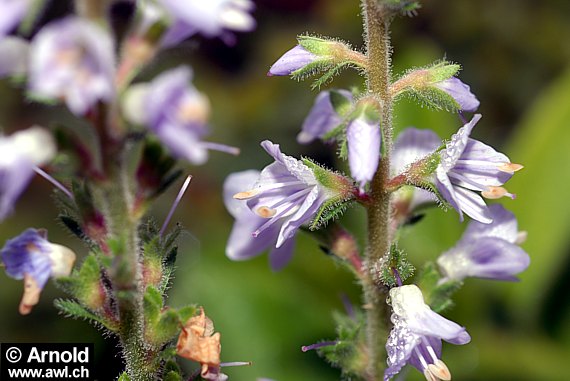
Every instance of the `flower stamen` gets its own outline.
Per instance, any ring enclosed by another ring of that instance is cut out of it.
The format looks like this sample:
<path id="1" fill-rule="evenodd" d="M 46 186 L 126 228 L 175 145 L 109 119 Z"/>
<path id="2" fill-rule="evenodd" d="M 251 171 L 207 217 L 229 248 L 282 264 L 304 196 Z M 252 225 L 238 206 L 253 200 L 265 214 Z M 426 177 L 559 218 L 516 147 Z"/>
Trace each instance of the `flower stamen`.
<path id="1" fill-rule="evenodd" d="M 262 206 L 256 209 L 256 214 L 264 218 L 269 218 L 274 217 L 278 210 L 270 208 L 266 206 Z"/>
<path id="2" fill-rule="evenodd" d="M 499 170 L 504 172 L 511 173 L 516 172 L 524 168 L 524 166 L 520 164 L 512 163 L 508 162 L 510 163 L 504 163 L 498 166 L 498 168 Z"/>
<path id="3" fill-rule="evenodd" d="M 484 191 L 480 194 L 484 197 L 488 199 L 498 199 L 502 197 L 506 196 L 512 199 L 516 199 L 516 195 L 508 192 L 506 188 L 502 187 L 494 186 L 489 186 L 486 191 Z"/>

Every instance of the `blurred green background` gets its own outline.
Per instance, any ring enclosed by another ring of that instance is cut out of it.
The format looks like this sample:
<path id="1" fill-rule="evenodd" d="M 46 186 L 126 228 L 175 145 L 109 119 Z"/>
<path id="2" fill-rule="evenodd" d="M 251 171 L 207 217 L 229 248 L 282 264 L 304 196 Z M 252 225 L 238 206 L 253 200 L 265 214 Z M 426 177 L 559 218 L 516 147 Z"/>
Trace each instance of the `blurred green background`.
<path id="1" fill-rule="evenodd" d="M 474 340 L 466 347 L 444 346 L 444 359 L 457 380 L 567 380 L 570 369 L 570 265 L 570 204 L 566 198 L 570 188 L 570 4 L 568 0 L 470 0 L 425 0 L 416 18 L 398 18 L 393 22 L 394 76 L 412 66 L 423 66 L 443 57 L 463 65 L 460 76 L 480 99 L 483 117 L 473 135 L 506 153 L 512 161 L 526 165 L 507 186 L 518 198 L 503 203 L 518 216 L 520 229 L 529 232 L 525 247 L 532 259 L 531 267 L 522 275 L 520 284 L 470 280 L 456 296 L 456 306 L 445 315 L 467 328 Z M 221 191 L 224 178 L 233 171 L 263 167 L 270 162 L 258 145 L 265 138 L 281 144 L 283 151 L 294 156 L 307 155 L 328 166 L 335 165 L 333 150 L 319 143 L 300 147 L 294 140 L 316 94 L 309 85 L 284 78 L 268 78 L 265 74 L 272 63 L 295 43 L 295 36 L 307 32 L 339 37 L 358 47 L 362 45 L 362 27 L 357 0 L 259 0 L 254 14 L 259 26 L 254 33 L 239 35 L 237 44 L 230 48 L 218 40 L 194 39 L 180 48 L 168 51 L 144 75 L 151 76 L 168 66 L 186 62 L 194 66 L 196 86 L 209 96 L 213 107 L 211 140 L 239 146 L 243 153 L 237 158 L 214 152 L 206 166 L 185 168 L 195 179 L 173 219 L 187 228 L 179 253 L 178 271 L 171 292 L 170 305 L 179 306 L 189 303 L 202 304 L 222 335 L 222 361 L 253 361 L 252 367 L 226 369 L 232 380 L 252 381 L 262 376 L 281 381 L 303 380 L 320 381 L 340 379 L 340 372 L 327 366 L 314 352 L 301 353 L 300 346 L 335 337 L 331 311 L 342 310 L 341 293 L 359 305 L 359 289 L 352 276 L 324 256 L 310 236 L 301 233 L 292 263 L 278 274 L 269 270 L 266 254 L 247 262 L 230 262 L 224 255 L 225 243 L 233 222 L 222 204 Z M 0 275 L 0 342 L 96 342 L 99 380 L 112 380 L 122 366 L 115 338 L 100 338 L 99 332 L 86 323 L 59 317 L 51 301 L 64 295 L 49 283 L 39 304 L 29 316 L 21 317 L 17 312 L 22 283 Z M 73 247 L 81 258 L 86 252 L 56 221 L 57 211 L 50 201 L 51 186 L 42 179 L 36 179 L 17 204 L 15 215 L 0 224 L 0 244 L 30 226 L 48 228 L 51 240 Z M 433 209 L 420 224 L 407 230 L 401 243 L 416 266 L 433 259 L 456 242 L 464 228 L 455 213 Z M 19 102 L 12 85 L 1 82 L 0 122 L 8 129 L 24 127 L 33 122 L 67 118 L 63 113 Z M 420 108 L 405 100 L 396 105 L 396 129 L 412 126 L 435 129 L 443 137 L 448 137 L 461 125 L 454 115 Z M 364 241 L 363 211 L 355 206 L 342 221 Z M 160 222 L 164 218 L 177 189 L 162 196 L 152 212 Z M 334 87 L 361 86 L 362 78 L 350 71 L 335 79 Z M 417 371 L 409 372 L 409 380 L 424 379 Z"/>

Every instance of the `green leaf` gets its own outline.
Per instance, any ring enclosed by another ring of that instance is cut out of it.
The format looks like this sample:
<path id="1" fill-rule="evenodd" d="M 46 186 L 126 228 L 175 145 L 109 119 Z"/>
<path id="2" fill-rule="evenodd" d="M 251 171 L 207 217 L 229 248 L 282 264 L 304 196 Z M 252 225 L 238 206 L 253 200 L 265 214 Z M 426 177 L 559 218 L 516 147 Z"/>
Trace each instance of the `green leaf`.
<path id="1" fill-rule="evenodd" d="M 91 312 L 76 302 L 71 300 L 60 299 L 56 299 L 54 302 L 55 307 L 59 309 L 61 313 L 68 317 L 79 319 L 83 319 L 88 321 L 95 325 L 101 325 L 109 330 L 109 331 L 116 332 L 118 328 L 112 323 L 107 321 L 101 317 Z"/>
<path id="2" fill-rule="evenodd" d="M 154 327 L 160 319 L 160 315 L 163 305 L 163 301 L 162 296 L 158 290 L 152 286 L 148 286 L 145 293 L 143 301 L 144 314 L 147 327 Z"/>

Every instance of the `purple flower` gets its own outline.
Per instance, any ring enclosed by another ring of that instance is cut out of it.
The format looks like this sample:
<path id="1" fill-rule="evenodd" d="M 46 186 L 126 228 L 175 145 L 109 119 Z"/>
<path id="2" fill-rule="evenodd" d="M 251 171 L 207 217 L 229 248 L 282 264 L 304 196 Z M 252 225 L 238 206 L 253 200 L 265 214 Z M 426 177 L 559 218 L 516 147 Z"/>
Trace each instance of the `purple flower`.
<path id="1" fill-rule="evenodd" d="M 342 123 L 343 118 L 335 111 L 331 102 L 331 91 L 322 91 L 316 98 L 313 106 L 305 120 L 302 127 L 302 131 L 297 136 L 297 142 L 301 144 L 307 144 L 318 138 L 322 138 L 327 133 Z M 349 101 L 353 99 L 351 92 L 344 90 L 337 90 L 341 95 Z"/>
<path id="2" fill-rule="evenodd" d="M 28 9 L 30 4 L 30 0 L 0 0 L 0 37 L 7 35 L 10 32 L 21 22 L 25 15 Z"/>
<path id="3" fill-rule="evenodd" d="M 400 372 L 403 366 L 410 363 L 423 373 L 427 380 L 449 380 L 451 375 L 446 365 L 440 360 L 441 352 L 441 339 L 453 344 L 462 345 L 470 342 L 470 337 L 464 328 L 434 312 L 425 303 L 420 289 L 414 285 L 405 285 L 390 289 L 390 296 L 393 312 L 391 319 L 394 325 L 390 333 L 386 346 L 388 357 L 387 362 L 388 366 L 384 374 L 384 380 L 387 381 Z"/>
<path id="4" fill-rule="evenodd" d="M 27 185 L 34 174 L 34 168 L 48 162 L 55 155 L 56 149 L 55 144 L 50 134 L 45 130 L 39 127 L 33 127 L 25 130 L 17 132 L 8 137 L 0 136 L 0 175 L 0 222 L 6 218 L 6 216 L 12 212 L 15 202 Z"/>
<path id="5" fill-rule="evenodd" d="M 71 111 L 77 115 L 84 115 L 99 101 L 108 101 L 114 98 L 114 69 L 115 61 L 113 41 L 109 33 L 98 25 L 87 20 L 76 17 L 69 17 L 62 20 L 55 21 L 45 26 L 32 41 L 30 53 L 30 76 L 29 89 L 41 97 L 63 99 Z"/>
<path id="6" fill-rule="evenodd" d="M 517 164 L 512 164 L 507 156 L 496 151 L 491 147 L 469 137 L 471 131 L 480 118 L 481 114 L 476 114 L 471 121 L 463 126 L 446 145 L 445 149 L 441 151 L 441 161 L 436 170 L 435 184 L 441 195 L 460 215 L 460 219 L 463 220 L 463 212 L 481 223 L 492 223 L 492 217 L 482 197 L 475 192 L 480 192 L 486 198 L 499 198 L 503 196 L 514 198 L 513 194 L 508 193 L 506 189 L 501 186 L 511 178 L 514 172 L 523 167 Z"/>
<path id="7" fill-rule="evenodd" d="M 21 75 L 26 73 L 27 69 L 29 50 L 29 44 L 23 38 L 9 36 L 8 37 L 0 38 L 0 78 L 4 77 Z"/>
<path id="8" fill-rule="evenodd" d="M 215 149 L 234 154 L 239 153 L 237 149 L 219 144 L 205 142 L 201 140 L 208 132 L 207 121 L 210 109 L 208 99 L 191 84 L 192 72 L 188 67 L 181 67 L 163 73 L 154 79 L 147 88 L 143 90 L 143 95 L 135 108 L 140 109 L 142 117 L 141 122 L 147 126 L 175 156 L 186 160 L 194 164 L 203 164 L 208 159 L 208 149 Z"/>
<path id="9" fill-rule="evenodd" d="M 456 246 L 441 255 L 437 261 L 446 279 L 461 281 L 467 277 L 474 277 L 507 281 L 518 280 L 514 275 L 520 273 L 528 267 L 530 259 L 527 253 L 518 246 L 525 234 L 518 231 L 517 222 L 514 215 L 498 203 L 489 207 L 493 223 L 485 224 L 475 221 L 471 221 L 461 239 Z"/>
<path id="10" fill-rule="evenodd" d="M 443 81 L 435 83 L 434 86 L 444 91 L 452 97 L 459 106 L 460 110 L 471 112 L 475 111 L 479 106 L 480 103 L 473 93 L 470 91 L 470 87 L 457 78 L 455 77 L 451 77 Z"/>
<path id="11" fill-rule="evenodd" d="M 282 223 L 277 223 L 261 232 L 254 238 L 251 233 L 257 231 L 268 221 L 254 212 L 241 200 L 237 200 L 233 196 L 244 189 L 253 189 L 260 176 L 260 172 L 256 170 L 248 170 L 228 175 L 223 187 L 224 202 L 227 209 L 235 220 L 226 248 L 226 255 L 233 260 L 245 260 L 258 255 L 270 248 L 269 260 L 272 269 L 276 271 L 280 269 L 288 263 L 292 256 L 295 241 L 294 237 L 288 240 L 279 248 L 275 248 Z"/>
<path id="12" fill-rule="evenodd" d="M 424 158 L 433 152 L 442 144 L 440 139 L 437 134 L 430 130 L 422 130 L 411 127 L 401 132 L 396 139 L 394 144 L 391 165 L 391 171 L 393 176 L 403 173 L 413 163 Z M 395 196 L 395 203 L 401 204 L 405 203 L 407 214 L 423 204 L 435 202 L 436 198 L 433 194 L 423 189 L 411 187 L 399 189 Z"/>
<path id="13" fill-rule="evenodd" d="M 266 140 L 261 143 L 262 147 L 275 159 L 273 163 L 264 168 L 254 186 L 250 190 L 239 192 L 233 196 L 238 200 L 247 200 L 246 206 L 258 216 L 265 220 L 258 226 L 259 220 L 255 220 L 243 212 L 234 214 L 241 216 L 251 224 L 249 234 L 256 239 L 263 236 L 263 240 L 253 251 L 259 252 L 277 236 L 275 247 L 290 250 L 286 245 L 291 245 L 296 231 L 304 224 L 312 220 L 324 204 L 344 201 L 351 197 L 353 189 L 348 179 L 334 173 L 328 172 L 321 168 L 315 169 L 319 174 L 319 178 L 329 186 L 323 185 L 309 166 L 301 161 L 283 154 L 280 150 L 278 145 Z M 243 235 L 241 239 L 236 236 L 232 246 L 239 247 L 246 247 L 251 244 L 249 236 Z M 242 255 L 247 254 L 243 250 Z"/>
<path id="14" fill-rule="evenodd" d="M 20 235 L 7 241 L 0 253 L 7 275 L 15 279 L 24 279 L 25 283 L 24 294 L 20 306 L 20 313 L 25 314 L 29 313 L 31 309 L 39 301 L 39 296 L 49 277 L 69 276 L 75 260 L 75 254 L 68 248 L 49 242 L 45 231 L 39 231 L 35 229 L 28 229 Z"/>
<path id="15" fill-rule="evenodd" d="M 255 21 L 249 13 L 253 10 L 254 6 L 253 2 L 249 0 L 212 0 L 208 1 L 196 0 L 188 0 L 184 1 L 174 0 L 159 0 L 159 2 L 165 9 L 173 21 L 171 26 L 164 37 L 162 43 L 165 46 L 172 46 L 193 35 L 199 33 L 207 37 L 220 37 L 229 43 L 233 43 L 233 35 L 227 31 L 247 32 L 253 30 L 256 25 Z"/>
<path id="16" fill-rule="evenodd" d="M 300 69 L 322 58 L 309 51 L 300 45 L 297 45 L 288 51 L 275 62 L 271 67 L 268 73 L 271 76 L 284 76 L 289 75 Z"/>
<path id="17" fill-rule="evenodd" d="M 363 191 L 364 187 L 373 177 L 378 167 L 380 157 L 381 139 L 381 133 L 378 121 L 371 121 L 364 115 L 362 115 L 351 121 L 347 128 L 346 135 L 349 165 L 352 177 L 360 184 L 361 191 Z"/>

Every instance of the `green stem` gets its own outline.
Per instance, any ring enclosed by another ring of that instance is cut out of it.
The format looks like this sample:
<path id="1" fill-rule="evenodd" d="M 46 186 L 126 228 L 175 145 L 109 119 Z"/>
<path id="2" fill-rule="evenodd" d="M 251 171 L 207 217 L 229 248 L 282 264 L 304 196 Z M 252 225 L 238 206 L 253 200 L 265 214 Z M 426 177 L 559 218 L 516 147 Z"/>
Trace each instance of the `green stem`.
<path id="1" fill-rule="evenodd" d="M 392 102 L 389 90 L 391 73 L 389 25 L 391 17 L 377 0 L 362 0 L 362 5 L 365 24 L 365 39 L 368 58 L 367 83 L 368 91 L 381 100 L 382 108 L 381 126 L 383 135 L 383 155 L 380 162 L 379 167 L 372 180 L 370 193 L 371 201 L 368 208 L 368 245 L 366 253 L 366 262 L 370 268 L 388 252 L 390 245 L 389 227 L 390 223 L 390 194 L 387 190 L 385 185 L 389 179 L 390 163 L 392 147 Z M 385 346 L 388 330 L 388 315 L 386 305 L 386 290 L 375 283 L 374 275 L 370 272 L 364 283 L 364 296 L 367 309 L 367 335 L 369 355 L 368 376 L 369 381 L 377 381 L 382 380 L 386 362 Z"/>

